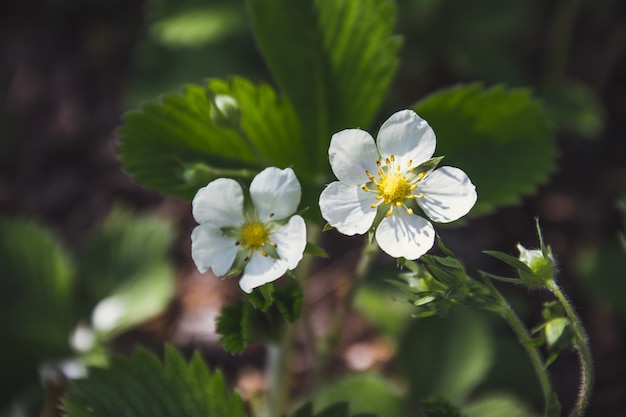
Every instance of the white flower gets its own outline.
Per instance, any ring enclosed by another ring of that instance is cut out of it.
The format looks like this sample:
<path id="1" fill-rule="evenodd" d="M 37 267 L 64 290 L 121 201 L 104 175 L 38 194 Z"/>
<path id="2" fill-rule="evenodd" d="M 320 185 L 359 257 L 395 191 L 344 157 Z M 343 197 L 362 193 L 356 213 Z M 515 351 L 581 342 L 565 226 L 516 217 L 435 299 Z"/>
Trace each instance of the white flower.
<path id="1" fill-rule="evenodd" d="M 434 170 L 440 158 L 431 159 L 436 147 L 435 133 L 430 126 L 413 111 L 403 110 L 392 115 L 380 128 L 376 142 L 367 132 L 357 129 L 347 129 L 333 135 L 328 152 L 332 170 L 339 181 L 333 182 L 324 189 L 319 200 L 322 215 L 330 225 L 345 235 L 363 234 L 376 226 L 375 236 L 380 248 L 392 256 L 416 260 L 433 246 L 435 233 L 431 222 L 413 213 L 417 205 L 433 221 L 443 223 L 454 221 L 467 214 L 476 202 L 477 197 L 474 185 L 462 170 L 452 167 L 444 167 Z"/>
<path id="2" fill-rule="evenodd" d="M 245 198 L 242 188 L 235 180 L 224 178 L 216 179 L 198 191 L 192 202 L 193 217 L 200 224 L 192 231 L 192 257 L 199 271 L 203 273 L 210 268 L 216 276 L 230 275 L 243 269 L 243 274 L 239 282 L 241 289 L 248 294 L 255 288 L 279 278 L 289 270 L 294 269 L 302 258 L 306 242 L 306 224 L 300 215 L 294 215 L 301 198 L 301 187 L 292 169 L 288 168 L 283 170 L 273 167 L 265 169 L 254 178 L 249 189 L 250 199 Z"/>

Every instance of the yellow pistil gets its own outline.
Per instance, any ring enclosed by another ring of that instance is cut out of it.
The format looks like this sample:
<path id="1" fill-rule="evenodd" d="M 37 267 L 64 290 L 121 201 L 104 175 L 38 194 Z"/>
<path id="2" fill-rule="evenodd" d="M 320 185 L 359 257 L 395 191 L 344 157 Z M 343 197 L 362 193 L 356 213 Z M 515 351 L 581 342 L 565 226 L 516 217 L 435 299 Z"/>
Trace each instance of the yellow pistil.
<path id="1" fill-rule="evenodd" d="M 410 193 L 411 187 L 404 175 L 396 173 L 392 173 L 382 176 L 381 180 L 377 183 L 378 191 L 386 203 L 395 205 L 398 203 L 402 203 L 403 200 L 409 197 Z"/>
<path id="2" fill-rule="evenodd" d="M 370 171 L 366 170 L 365 173 L 371 182 L 375 184 L 376 190 L 365 185 L 361 187 L 363 191 L 368 192 L 376 193 L 375 199 L 378 201 L 370 206 L 372 209 L 376 209 L 382 204 L 388 205 L 387 216 L 391 216 L 396 208 L 404 207 L 408 214 L 413 214 L 413 209 L 408 207 L 405 203 L 406 199 L 424 198 L 423 194 L 412 194 L 418 187 L 417 183 L 425 177 L 425 173 L 421 173 L 415 177 L 411 174 L 415 169 L 412 159 L 408 161 L 404 170 L 401 164 L 397 163 L 394 154 L 381 160 L 375 162 L 378 167 L 377 177 L 374 177 Z M 405 173 L 410 175 L 405 177 Z"/>
<path id="3" fill-rule="evenodd" d="M 243 247 L 256 250 L 261 248 L 268 240 L 269 234 L 264 224 L 260 222 L 251 222 L 244 224 L 241 230 L 240 237 L 239 241 Z"/>

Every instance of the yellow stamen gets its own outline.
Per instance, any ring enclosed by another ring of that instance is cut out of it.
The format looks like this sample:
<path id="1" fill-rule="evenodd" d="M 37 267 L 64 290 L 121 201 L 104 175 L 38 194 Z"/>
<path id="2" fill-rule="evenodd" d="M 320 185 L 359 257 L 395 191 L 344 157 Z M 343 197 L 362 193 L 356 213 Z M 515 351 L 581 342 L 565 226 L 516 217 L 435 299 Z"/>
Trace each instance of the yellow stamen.
<path id="1" fill-rule="evenodd" d="M 386 214 L 387 218 L 388 217 L 392 215 L 392 210 L 389 210 Z"/>
<path id="2" fill-rule="evenodd" d="M 407 208 L 407 213 L 409 214 L 413 214 L 413 210 L 411 208 Z"/>
<path id="3" fill-rule="evenodd" d="M 241 232 L 239 241 L 240 241 L 244 248 L 256 249 L 260 249 L 267 241 L 269 237 L 269 233 L 265 227 L 261 222 L 250 222 L 243 225 Z"/>
<path id="4" fill-rule="evenodd" d="M 421 172 L 420 174 L 419 172 L 417 179 L 418 181 L 422 180 L 425 176 L 426 175 L 425 172 Z"/>

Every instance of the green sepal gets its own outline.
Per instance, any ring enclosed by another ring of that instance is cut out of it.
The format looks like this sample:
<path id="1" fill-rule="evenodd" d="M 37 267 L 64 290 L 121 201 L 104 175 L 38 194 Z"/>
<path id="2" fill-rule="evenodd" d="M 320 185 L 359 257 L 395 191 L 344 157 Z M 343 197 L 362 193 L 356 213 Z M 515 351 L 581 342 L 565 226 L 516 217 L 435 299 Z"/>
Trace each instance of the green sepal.
<path id="1" fill-rule="evenodd" d="M 444 158 L 446 156 L 441 156 L 437 157 L 434 157 L 422 163 L 416 167 L 412 174 L 416 176 L 424 172 L 424 177 L 428 176 L 432 171 L 436 169 L 439 164 Z"/>
<path id="2" fill-rule="evenodd" d="M 296 279 L 285 280 L 284 284 L 278 288 L 274 295 L 275 304 L 284 319 L 291 323 L 299 319 L 301 314 L 303 301 L 303 294 L 301 286 Z"/>
<path id="3" fill-rule="evenodd" d="M 311 242 L 307 241 L 304 251 L 305 254 L 307 254 L 318 257 L 325 258 L 329 258 L 328 254 L 324 249 L 317 245 Z"/>
<path id="4" fill-rule="evenodd" d="M 273 304 L 274 285 L 270 282 L 263 285 L 254 289 L 251 293 L 246 295 L 246 297 L 253 307 L 260 310 L 264 312 Z"/>
<path id="5" fill-rule="evenodd" d="M 323 228 L 322 231 L 325 232 L 331 230 L 335 229 L 334 228 L 334 226 L 332 226 L 328 223 L 326 223 Z"/>
<path id="6" fill-rule="evenodd" d="M 479 271 L 480 274 L 485 278 L 487 278 L 493 280 L 504 282 L 517 284 L 521 284 L 523 282 L 518 278 L 503 277 L 483 271 Z"/>
<path id="7" fill-rule="evenodd" d="M 488 250 L 482 252 L 497 259 L 521 271 L 531 274 L 533 273 L 532 269 L 526 264 L 521 261 L 517 258 L 502 252 L 496 251 L 492 251 Z"/>

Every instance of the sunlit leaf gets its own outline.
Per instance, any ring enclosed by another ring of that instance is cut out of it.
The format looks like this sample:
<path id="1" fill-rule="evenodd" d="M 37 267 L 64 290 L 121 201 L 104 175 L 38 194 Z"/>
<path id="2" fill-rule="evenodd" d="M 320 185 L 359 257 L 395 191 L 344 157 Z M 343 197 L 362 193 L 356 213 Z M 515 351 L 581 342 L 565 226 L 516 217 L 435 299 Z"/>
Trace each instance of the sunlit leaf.
<path id="1" fill-rule="evenodd" d="M 344 128 L 369 128 L 385 96 L 398 64 L 397 56 L 400 44 L 399 38 L 392 35 L 395 19 L 395 8 L 393 2 L 386 0 L 248 0 L 252 29 L 259 47 L 281 90 L 290 98 L 301 120 L 306 135 L 309 154 L 317 164 L 325 164 L 328 143 L 332 134 Z"/>
<path id="2" fill-rule="evenodd" d="M 286 100 L 278 98 L 272 88 L 266 85 L 254 85 L 245 79 L 235 77 L 228 81 L 210 80 L 205 86 L 191 85 L 186 87 L 183 95 L 166 95 L 161 100 L 144 104 L 141 109 L 127 113 L 119 130 L 121 141 L 119 150 L 123 166 L 135 180 L 147 187 L 169 195 L 191 199 L 200 188 L 216 177 L 251 177 L 263 168 L 271 165 L 282 167 L 293 166 L 297 174 L 306 178 L 314 175 L 308 168 L 310 159 L 304 151 L 299 124 L 291 106 Z M 241 110 L 241 125 L 239 129 L 217 127 L 211 116 L 211 104 L 210 95 L 227 94 L 236 100 Z"/>
<path id="3" fill-rule="evenodd" d="M 546 181 L 555 168 L 556 149 L 553 136 L 553 125 L 540 103 L 533 98 L 527 89 L 510 89 L 500 86 L 485 89 L 479 84 L 470 84 L 436 92 L 414 105 L 414 110 L 432 126 L 437 136 L 437 155 L 445 155 L 442 165 L 457 166 L 467 173 L 477 188 L 478 200 L 471 212 L 474 216 L 488 213 L 498 207 L 517 203 L 522 196 L 532 194 L 540 184 Z"/>
<path id="4" fill-rule="evenodd" d="M 189 417 L 246 417 L 243 404 L 238 394 L 228 392 L 222 375 L 218 372 L 213 372 L 208 369 L 199 354 L 195 354 L 188 363 L 174 348 L 167 347 L 163 363 L 151 353 L 142 349 L 137 349 L 131 358 L 114 357 L 108 369 L 93 369 L 87 379 L 75 382 L 62 400 L 62 407 L 69 417 L 85 417 L 90 416 L 109 417 L 132 417 L 139 416 L 164 417 L 168 416 Z"/>

